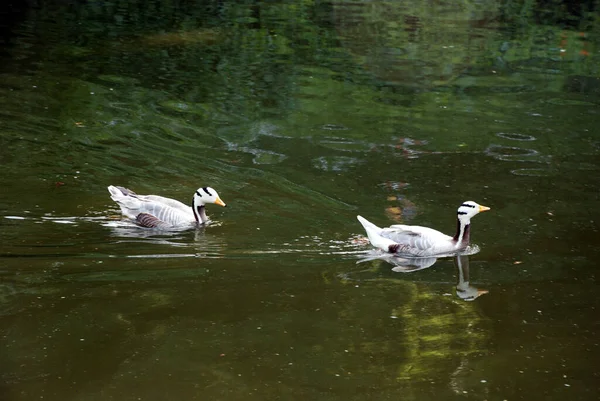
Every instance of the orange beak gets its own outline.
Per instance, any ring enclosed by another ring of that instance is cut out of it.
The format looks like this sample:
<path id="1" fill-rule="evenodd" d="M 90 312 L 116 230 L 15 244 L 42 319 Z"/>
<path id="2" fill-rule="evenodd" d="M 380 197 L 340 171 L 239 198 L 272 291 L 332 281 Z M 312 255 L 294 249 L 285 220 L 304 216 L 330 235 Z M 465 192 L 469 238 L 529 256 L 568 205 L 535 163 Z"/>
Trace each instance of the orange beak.
<path id="1" fill-rule="evenodd" d="M 226 207 L 226 205 L 218 196 L 214 203 L 221 206 Z"/>
<path id="2" fill-rule="evenodd" d="M 491 209 L 488 207 L 480 205 L 479 208 L 479 212 L 489 211 Z"/>

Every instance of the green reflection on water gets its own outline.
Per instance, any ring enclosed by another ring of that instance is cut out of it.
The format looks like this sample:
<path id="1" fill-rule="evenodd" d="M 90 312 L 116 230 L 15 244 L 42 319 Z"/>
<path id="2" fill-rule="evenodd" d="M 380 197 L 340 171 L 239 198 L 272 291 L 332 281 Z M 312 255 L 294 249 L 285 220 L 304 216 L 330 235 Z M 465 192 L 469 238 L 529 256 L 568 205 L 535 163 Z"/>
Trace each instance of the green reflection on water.
<path id="1" fill-rule="evenodd" d="M 43 3 L 15 30 L 0 72 L 0 163 L 2 167 L 0 201 L 0 308 L 6 352 L 2 354 L 1 396 L 9 399 L 122 398 L 169 399 L 456 399 L 511 399 L 523 397 L 593 399 L 597 329 L 595 325 L 598 222 L 597 56 L 597 17 L 583 9 L 578 30 L 560 25 L 551 5 L 534 15 L 528 4 L 485 2 L 455 4 L 318 2 L 179 4 L 151 1 L 142 9 L 127 3 L 85 3 L 70 9 Z M 482 249 L 473 259 L 471 283 L 484 283 L 491 293 L 467 304 L 453 294 L 457 275 L 447 260 L 423 271 L 398 276 L 385 262 L 354 263 L 370 247 L 352 243 L 361 232 L 354 215 L 360 213 L 381 224 L 409 222 L 452 232 L 456 206 L 469 198 L 491 206 L 493 212 L 473 223 L 473 239 Z M 207 210 L 216 223 L 202 230 L 160 236 L 123 226 L 105 188 L 111 183 L 186 201 L 200 184 L 215 186 L 228 204 L 227 210 Z"/>

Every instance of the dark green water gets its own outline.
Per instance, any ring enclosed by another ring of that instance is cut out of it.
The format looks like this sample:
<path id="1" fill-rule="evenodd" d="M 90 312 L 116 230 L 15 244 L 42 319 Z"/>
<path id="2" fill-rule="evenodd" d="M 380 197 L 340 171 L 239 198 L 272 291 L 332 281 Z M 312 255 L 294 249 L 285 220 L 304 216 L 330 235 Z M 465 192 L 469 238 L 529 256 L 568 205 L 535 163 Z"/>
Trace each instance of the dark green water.
<path id="1" fill-rule="evenodd" d="M 599 395 L 600 326 L 598 297 L 600 140 L 597 133 L 600 97 L 597 12 L 555 5 L 484 2 L 463 3 L 311 2 L 98 2 L 41 1 L 34 6 L 6 10 L 0 53 L 0 285 L 0 400 L 597 400 Z M 493 209 L 473 220 L 472 239 L 481 249 L 460 272 L 452 259 L 440 259 L 431 267 L 410 273 L 397 273 L 383 260 L 356 263 L 371 250 L 358 239 L 364 234 L 355 216 L 359 213 L 381 226 L 400 222 L 429 226 L 453 234 L 456 207 L 469 198 Z M 147 231 L 125 224 L 105 187 L 111 184 L 188 201 L 199 185 L 216 187 L 228 208 L 207 207 L 214 224 L 203 229 L 168 234 Z M 483 291 L 474 301 L 464 301 L 459 290 Z"/>

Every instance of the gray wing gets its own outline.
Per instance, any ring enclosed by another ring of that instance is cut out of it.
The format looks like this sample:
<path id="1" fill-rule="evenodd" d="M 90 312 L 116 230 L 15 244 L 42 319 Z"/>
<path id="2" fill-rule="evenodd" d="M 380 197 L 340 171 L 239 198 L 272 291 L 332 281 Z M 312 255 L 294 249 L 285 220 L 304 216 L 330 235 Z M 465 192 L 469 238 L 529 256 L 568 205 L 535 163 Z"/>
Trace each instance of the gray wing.
<path id="1" fill-rule="evenodd" d="M 148 195 L 144 196 L 137 196 L 141 199 L 149 202 L 158 203 L 168 206 L 172 208 L 186 212 L 192 213 L 191 207 L 177 200 L 156 195 Z"/>
<path id="2" fill-rule="evenodd" d="M 428 256 L 438 254 L 441 248 L 445 248 L 451 246 L 450 237 L 435 230 L 423 227 L 413 226 L 401 226 L 398 225 L 382 229 L 381 235 L 393 241 L 399 245 L 392 251 L 399 254 L 405 254 L 415 256 Z"/>
<path id="3" fill-rule="evenodd" d="M 177 200 L 169 198 L 156 195 L 138 195 L 133 191 L 127 188 L 119 186 L 116 186 L 121 192 L 123 196 L 127 196 L 135 198 L 141 201 L 146 202 L 161 204 L 168 206 L 172 208 L 191 213 L 191 207 Z"/>
<path id="4" fill-rule="evenodd" d="M 164 230 L 172 228 L 172 225 L 165 222 L 148 213 L 140 213 L 136 218 L 137 223 L 142 227 L 162 229 Z"/>
<path id="5" fill-rule="evenodd" d="M 195 221 L 190 207 L 188 214 L 182 211 L 164 204 L 152 202 L 143 202 L 139 210 L 141 214 L 146 213 L 167 224 L 174 226 L 193 223 Z"/>

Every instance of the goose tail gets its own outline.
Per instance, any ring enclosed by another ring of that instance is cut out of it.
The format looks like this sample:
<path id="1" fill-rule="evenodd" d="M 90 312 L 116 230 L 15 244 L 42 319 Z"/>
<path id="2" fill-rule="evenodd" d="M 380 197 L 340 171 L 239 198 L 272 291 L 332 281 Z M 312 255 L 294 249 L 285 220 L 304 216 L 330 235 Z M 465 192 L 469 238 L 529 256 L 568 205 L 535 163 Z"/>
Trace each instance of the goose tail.
<path id="1" fill-rule="evenodd" d="M 137 198 L 135 193 L 123 187 L 110 185 L 107 188 L 110 194 L 111 199 L 117 203 L 120 207 L 123 214 L 133 219 L 135 219 L 139 212 L 140 202 Z"/>
<path id="2" fill-rule="evenodd" d="M 372 245 L 383 250 L 387 252 L 391 252 L 397 244 L 393 241 L 388 238 L 386 238 L 381 235 L 383 230 L 379 227 L 362 217 L 363 216 L 358 215 L 357 218 L 364 228 L 369 239 Z"/>
<path id="3" fill-rule="evenodd" d="M 107 187 L 112 199 L 115 201 L 119 201 L 118 200 L 128 196 L 134 196 L 137 194 L 136 193 L 126 188 L 118 186 L 113 186 L 111 185 Z"/>

